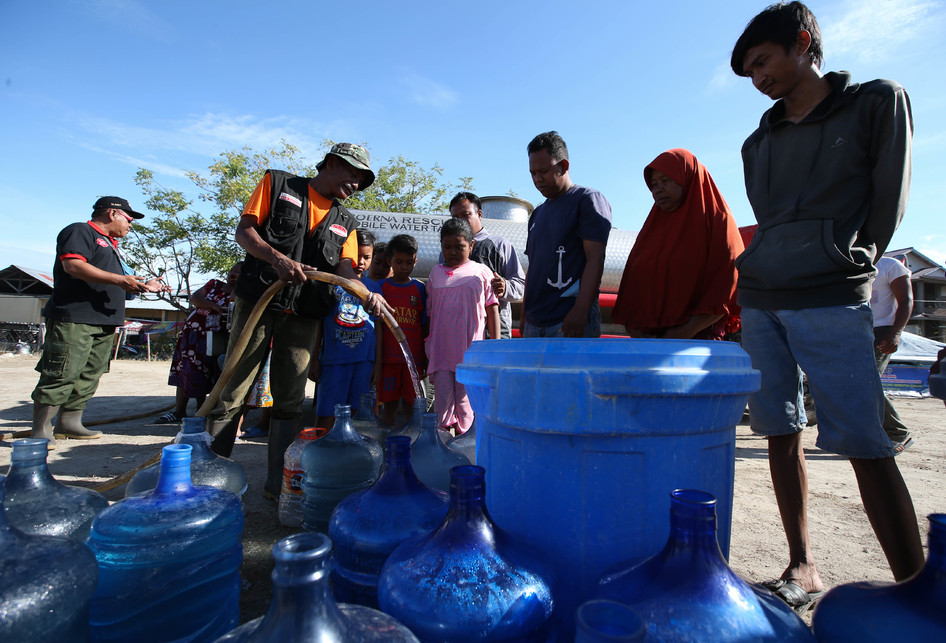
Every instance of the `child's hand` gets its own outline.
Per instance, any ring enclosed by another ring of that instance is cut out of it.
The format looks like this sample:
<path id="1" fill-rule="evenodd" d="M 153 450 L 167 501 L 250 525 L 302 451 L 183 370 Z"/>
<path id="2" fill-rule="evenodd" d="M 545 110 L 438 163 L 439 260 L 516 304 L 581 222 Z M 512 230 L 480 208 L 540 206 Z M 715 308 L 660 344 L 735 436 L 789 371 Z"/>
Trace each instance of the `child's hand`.
<path id="1" fill-rule="evenodd" d="M 379 293 L 369 292 L 364 302 L 364 307 L 366 311 L 375 316 L 381 316 L 383 310 L 387 310 L 389 313 L 393 313 L 393 309 Z"/>
<path id="2" fill-rule="evenodd" d="M 493 276 L 490 283 L 493 290 L 495 294 L 498 298 L 502 298 L 505 294 L 506 290 L 506 283 L 504 278 L 494 271 Z"/>

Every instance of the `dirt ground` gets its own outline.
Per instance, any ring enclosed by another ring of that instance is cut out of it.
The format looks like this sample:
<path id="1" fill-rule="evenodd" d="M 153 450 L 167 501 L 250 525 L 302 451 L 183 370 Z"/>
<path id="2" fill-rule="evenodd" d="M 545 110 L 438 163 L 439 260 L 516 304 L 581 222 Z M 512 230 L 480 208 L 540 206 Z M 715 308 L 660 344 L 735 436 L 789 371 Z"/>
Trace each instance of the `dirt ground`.
<path id="1" fill-rule="evenodd" d="M 95 441 L 59 440 L 57 449 L 50 454 L 49 465 L 54 477 L 68 484 L 95 486 L 136 466 L 157 453 L 177 433 L 177 426 L 153 424 L 151 420 L 173 404 L 173 389 L 166 385 L 169 362 L 113 361 L 110 373 L 103 376 L 97 395 L 90 401 L 85 417 L 87 421 L 120 419 L 99 428 L 107 434 Z M 810 524 L 816 560 L 826 587 L 859 580 L 893 580 L 862 508 L 854 476 L 848 461 L 815 448 L 816 430 L 808 430 L 804 435 L 810 482 Z M 779 577 L 787 561 L 787 550 L 768 473 L 765 439 L 752 435 L 747 425 L 737 426 L 735 487 L 730 564 L 746 580 L 759 581 Z M 244 498 L 246 515 L 241 623 L 265 613 L 270 599 L 271 545 L 295 530 L 279 526 L 274 506 L 260 496 L 266 465 L 266 443 L 258 440 L 238 442 L 232 457 L 247 469 L 250 487 Z M 929 513 L 946 511 L 946 408 L 940 399 L 898 399 L 894 402 L 917 442 L 896 459 L 912 494 L 925 546 Z M 9 468 L 12 433 L 30 428 L 31 408 L 30 393 L 36 381 L 35 356 L 0 354 L 0 421 L 0 474 Z M 111 502 L 121 499 L 125 490 L 121 487 L 104 494 Z M 147 412 L 145 419 L 121 419 Z"/>

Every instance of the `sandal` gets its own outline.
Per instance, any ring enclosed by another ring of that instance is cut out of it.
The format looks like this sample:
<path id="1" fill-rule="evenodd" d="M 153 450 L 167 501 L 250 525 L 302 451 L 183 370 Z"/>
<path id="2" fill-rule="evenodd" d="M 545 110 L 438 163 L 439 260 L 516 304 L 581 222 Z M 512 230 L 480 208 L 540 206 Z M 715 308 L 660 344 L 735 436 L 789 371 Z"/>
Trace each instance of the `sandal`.
<path id="1" fill-rule="evenodd" d="M 173 410 L 157 418 L 155 421 L 156 424 L 176 424 L 181 423 L 182 420 Z"/>
<path id="2" fill-rule="evenodd" d="M 268 431 L 261 430 L 258 426 L 254 426 L 249 429 L 241 434 L 240 438 L 241 440 L 248 439 L 264 437 L 268 437 Z"/>
<path id="3" fill-rule="evenodd" d="M 914 442 L 913 436 L 909 436 L 902 441 L 894 443 L 894 456 L 898 455 L 912 446 Z"/>
<path id="4" fill-rule="evenodd" d="M 760 583 L 763 587 L 774 593 L 800 616 L 813 609 L 824 595 L 825 591 L 808 592 L 791 580 L 776 579 Z"/>

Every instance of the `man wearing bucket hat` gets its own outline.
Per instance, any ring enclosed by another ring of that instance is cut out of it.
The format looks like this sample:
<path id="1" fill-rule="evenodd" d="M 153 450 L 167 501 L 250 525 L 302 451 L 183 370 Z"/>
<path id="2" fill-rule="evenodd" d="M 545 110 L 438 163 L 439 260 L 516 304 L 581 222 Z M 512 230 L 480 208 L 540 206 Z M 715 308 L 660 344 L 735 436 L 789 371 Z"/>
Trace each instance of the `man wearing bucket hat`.
<path id="1" fill-rule="evenodd" d="M 158 292 L 167 289 L 160 278 L 148 280 L 130 273 L 118 253 L 118 242 L 131 231 L 132 222 L 145 216 L 131 208 L 126 199 L 106 195 L 94 203 L 91 221 L 67 225 L 58 235 L 53 275 L 54 279 L 53 293 L 42 312 L 46 320 L 46 333 L 42 356 L 36 367 L 41 376 L 32 394 L 34 404 L 31 437 L 49 438 L 49 449 L 55 448 L 55 436 L 82 439 L 99 438 L 102 432 L 86 429 L 81 422 L 87 401 L 93 396 L 101 376 L 108 368 L 115 328 L 124 324 L 126 293 Z M 58 415 L 54 433 L 51 420 Z"/>
<path id="2" fill-rule="evenodd" d="M 374 180 L 366 148 L 348 143 L 335 144 L 316 168 L 320 171 L 314 178 L 301 177 L 277 170 L 268 170 L 247 202 L 235 236 L 247 253 L 236 288 L 233 327 L 228 352 L 230 356 L 256 302 L 268 287 L 281 278 L 289 284 L 277 292 L 262 315 L 240 360 L 209 418 L 208 430 L 214 438 L 211 448 L 220 455 L 231 455 L 239 418 L 250 388 L 266 358 L 270 350 L 270 372 L 273 401 L 268 447 L 268 472 L 263 495 L 276 501 L 280 492 L 284 451 L 296 437 L 309 364 L 323 318 L 335 302 L 327 285 L 306 279 L 305 270 L 327 271 L 353 280 L 358 248 L 356 235 L 357 219 L 340 203 L 358 190 L 365 190 Z M 364 308 L 379 315 L 385 300 L 372 292 Z"/>

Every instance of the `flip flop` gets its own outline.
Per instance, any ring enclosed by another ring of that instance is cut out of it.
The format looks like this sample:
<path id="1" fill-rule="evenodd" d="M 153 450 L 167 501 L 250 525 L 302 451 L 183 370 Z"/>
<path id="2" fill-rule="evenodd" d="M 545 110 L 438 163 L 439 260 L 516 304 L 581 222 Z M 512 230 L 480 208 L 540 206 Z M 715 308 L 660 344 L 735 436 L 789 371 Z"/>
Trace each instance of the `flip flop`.
<path id="1" fill-rule="evenodd" d="M 904 440 L 894 444 L 894 452 L 895 456 L 898 455 L 912 446 L 914 442 L 913 436 L 909 436 Z"/>
<path id="2" fill-rule="evenodd" d="M 253 426 L 242 434 L 240 437 L 241 440 L 264 437 L 268 436 L 268 431 L 264 431 L 257 426 Z"/>
<path id="3" fill-rule="evenodd" d="M 807 612 L 815 607 L 817 603 L 825 593 L 825 591 L 807 592 L 801 586 L 790 580 L 776 579 L 761 583 L 763 587 L 773 592 L 796 612 L 799 616 L 803 616 Z"/>

